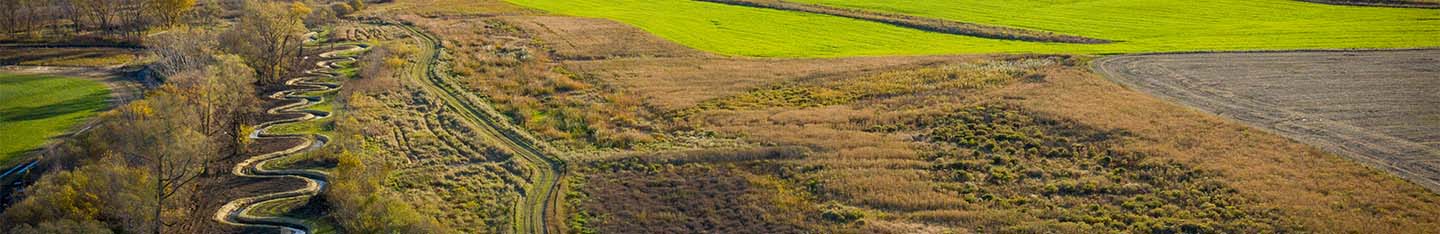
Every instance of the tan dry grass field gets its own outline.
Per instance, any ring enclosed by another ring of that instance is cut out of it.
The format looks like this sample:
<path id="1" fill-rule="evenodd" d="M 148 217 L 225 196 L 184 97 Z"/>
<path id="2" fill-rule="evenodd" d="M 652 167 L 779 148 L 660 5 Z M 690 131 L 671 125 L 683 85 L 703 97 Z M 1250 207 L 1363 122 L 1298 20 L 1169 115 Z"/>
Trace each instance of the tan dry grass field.
<path id="1" fill-rule="evenodd" d="M 1131 91 L 1089 72 L 1088 57 L 1044 56 L 876 57 L 836 59 L 756 59 L 715 56 L 684 48 L 613 22 L 499 10 L 430 17 L 398 16 L 442 37 L 458 77 L 522 125 L 548 140 L 573 144 L 570 158 L 585 165 L 572 166 L 563 223 L 570 230 L 636 230 L 624 217 L 672 220 L 642 227 L 650 231 L 694 231 L 727 223 L 716 220 L 753 215 L 781 217 L 756 227 L 766 230 L 879 233 L 1000 232 L 1055 230 L 1066 232 L 1162 230 L 1201 227 L 1222 231 L 1281 231 L 1422 233 L 1440 228 L 1440 198 L 1416 185 L 1295 141 Z M 606 155 L 682 150 L 763 148 L 771 146 L 808 148 L 804 157 L 733 161 L 665 163 L 618 160 Z M 682 212 L 684 207 L 714 205 L 756 207 L 741 216 Z M 1044 149 L 1079 157 L 1061 160 L 1026 153 L 1024 142 L 1040 142 Z M 624 132 L 644 145 L 604 145 L 608 131 Z M 1156 207 L 1146 212 L 1140 195 L 1154 196 L 1185 207 Z M 1005 131 L 976 131 L 975 117 L 998 118 L 1013 125 L 982 125 Z M 1229 216 L 1166 211 L 1220 209 Z M 712 181 L 677 181 L 677 178 L 713 176 Z M 981 134 L 999 141 L 945 134 Z M 617 183 L 632 189 L 589 187 Z M 996 164 L 978 163 L 975 157 L 1000 160 Z M 1133 161 L 1111 165 L 1115 157 Z M 619 202 L 657 206 L 615 205 Z"/>

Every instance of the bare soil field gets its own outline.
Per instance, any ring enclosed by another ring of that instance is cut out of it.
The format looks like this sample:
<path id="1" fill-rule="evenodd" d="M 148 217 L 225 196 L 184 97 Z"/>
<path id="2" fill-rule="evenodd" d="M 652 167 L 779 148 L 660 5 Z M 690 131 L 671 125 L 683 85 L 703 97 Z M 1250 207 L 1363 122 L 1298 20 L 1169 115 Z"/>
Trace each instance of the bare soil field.
<path id="1" fill-rule="evenodd" d="M 1440 50 L 1404 50 L 1393 51 L 1295 52 L 1137 55 L 1106 58 L 1094 63 L 1095 69 L 1132 88 L 1213 113 L 1257 126 L 1388 171 L 1440 193 L 1440 67 Z"/>

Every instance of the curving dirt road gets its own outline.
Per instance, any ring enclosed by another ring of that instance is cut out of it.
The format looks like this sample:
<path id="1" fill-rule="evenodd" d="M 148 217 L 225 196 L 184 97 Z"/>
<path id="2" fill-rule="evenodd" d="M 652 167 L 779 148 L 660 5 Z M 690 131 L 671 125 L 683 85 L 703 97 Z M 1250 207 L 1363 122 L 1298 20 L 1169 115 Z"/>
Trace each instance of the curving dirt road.
<path id="1" fill-rule="evenodd" d="M 546 152 L 552 152 L 538 140 L 508 122 L 505 118 L 486 103 L 477 100 L 484 100 L 455 86 L 439 67 L 443 50 L 439 38 L 410 26 L 402 26 L 410 32 L 425 51 L 422 69 L 414 72 L 425 73 L 413 77 L 424 77 L 424 90 L 439 95 L 446 105 L 453 109 L 467 121 L 482 127 L 479 136 L 488 144 L 519 156 L 527 161 L 526 166 L 530 168 L 530 184 L 521 191 L 523 198 L 513 207 L 513 233 L 559 233 L 556 223 L 550 219 L 556 215 L 560 196 L 561 179 L 565 171 L 565 162 Z"/>
<path id="2" fill-rule="evenodd" d="M 1159 54 L 1107 57 L 1093 62 L 1094 69 L 1112 80 L 1143 92 L 1265 129 L 1384 170 L 1440 194 L 1440 49 L 1361 51 L 1313 51 L 1246 53 Z"/>
<path id="3" fill-rule="evenodd" d="M 327 136 L 316 134 L 267 134 L 267 130 L 274 126 L 329 117 L 330 113 L 303 109 L 324 102 L 323 98 L 312 96 L 300 96 L 304 93 L 320 91 L 333 91 L 340 88 L 338 84 L 314 82 L 313 79 L 335 77 L 336 62 L 356 60 L 353 56 L 336 56 L 340 53 L 365 50 L 366 46 L 346 45 L 335 50 L 318 55 L 325 60 L 317 63 L 318 68 L 305 71 L 309 76 L 290 79 L 285 82 L 290 89 L 273 93 L 266 98 L 294 102 L 270 109 L 265 112 L 271 115 L 301 115 L 298 117 L 271 121 L 259 124 L 249 137 L 253 139 L 298 139 L 304 143 L 280 151 L 263 154 L 249 158 L 237 164 L 232 171 L 234 175 L 242 177 L 276 179 L 283 178 L 304 180 L 307 186 L 294 190 L 260 195 L 238 199 L 227 203 L 214 213 L 214 220 L 225 224 L 246 227 L 273 228 L 281 229 L 285 233 L 307 233 L 314 228 L 302 220 L 284 217 L 265 217 L 248 214 L 250 208 L 263 203 L 289 198 L 305 196 L 316 196 L 326 185 L 327 173 L 316 170 L 286 169 L 265 169 L 265 164 L 275 159 L 301 152 L 317 149 L 325 145 L 328 140 Z"/>

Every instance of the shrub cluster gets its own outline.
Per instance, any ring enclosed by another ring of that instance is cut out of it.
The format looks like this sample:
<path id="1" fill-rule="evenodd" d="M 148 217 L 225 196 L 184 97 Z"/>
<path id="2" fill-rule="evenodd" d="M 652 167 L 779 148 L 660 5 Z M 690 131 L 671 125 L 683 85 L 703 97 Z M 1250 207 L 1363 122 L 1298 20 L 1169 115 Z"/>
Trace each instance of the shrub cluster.
<path id="1" fill-rule="evenodd" d="M 617 88 L 596 86 L 595 78 L 575 73 L 555 64 L 548 49 L 541 43 L 520 38 L 533 38 L 517 28 L 499 20 L 484 20 L 482 30 L 472 35 L 446 35 L 452 39 L 463 42 L 445 44 L 463 55 L 454 61 L 452 69 L 467 85 L 470 91 L 483 95 L 495 104 L 496 109 L 516 123 L 544 138 L 574 147 L 629 148 L 642 144 L 657 141 L 654 131 L 657 127 L 650 119 L 656 118 L 654 112 L 633 95 L 622 92 Z M 477 40 L 477 36 L 495 40 Z"/>
<path id="2" fill-rule="evenodd" d="M 1156 159 L 1142 153 L 1111 150 L 1114 143 L 1126 133 L 1104 132 L 1067 122 L 1042 118 L 1005 104 L 987 104 L 958 110 L 942 115 L 917 118 L 907 123 L 919 129 L 929 129 L 919 138 L 935 144 L 935 149 L 924 157 L 934 163 L 932 169 L 944 184 L 942 188 L 992 212 L 1023 217 L 1018 219 L 978 221 L 986 231 L 1023 232 L 1057 229 L 1082 230 L 1105 232 L 1119 231 L 1149 233 L 1268 233 L 1293 231 L 1296 227 L 1281 219 L 1276 211 L 1254 208 L 1254 203 L 1240 196 L 1214 176 L 1172 161 Z"/>

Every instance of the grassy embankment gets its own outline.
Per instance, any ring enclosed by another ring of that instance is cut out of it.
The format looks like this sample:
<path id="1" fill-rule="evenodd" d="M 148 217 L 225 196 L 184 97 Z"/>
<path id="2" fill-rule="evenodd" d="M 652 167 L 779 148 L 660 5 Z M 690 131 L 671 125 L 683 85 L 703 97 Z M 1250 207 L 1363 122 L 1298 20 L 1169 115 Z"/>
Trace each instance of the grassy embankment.
<path id="1" fill-rule="evenodd" d="M 41 145 L 49 138 L 62 134 L 73 126 L 94 116 L 108 104 L 105 103 L 111 92 L 101 83 L 83 78 L 39 75 L 21 75 L 0 73 L 0 139 L 6 139 L 0 142 L 0 165 L 8 164 L 12 160 Z"/>
<path id="2" fill-rule="evenodd" d="M 1428 9 L 1403 9 L 1337 6 L 1281 0 L 1250 1 L 1222 0 L 1204 2 L 1188 1 L 1155 2 L 1132 0 L 1107 0 L 1058 3 L 1036 0 L 996 2 L 967 0 L 960 3 L 934 0 L 910 1 L 899 5 L 884 1 L 854 0 L 803 0 L 799 2 L 859 8 L 976 23 L 1032 29 L 1117 41 L 1109 44 L 1077 44 L 1043 43 L 990 39 L 935 33 L 840 17 L 685 0 L 633 1 L 597 0 L 560 1 L 550 0 L 507 0 L 513 3 L 564 15 L 606 18 L 623 22 L 685 45 L 722 54 L 773 57 L 819 57 L 977 53 L 1083 53 L 1092 54 L 1181 51 L 1314 49 L 1329 48 L 1400 48 L 1440 46 L 1440 41 L 1433 36 L 1440 32 L 1440 24 L 1424 23 L 1440 17 L 1440 11 Z"/>
<path id="3" fill-rule="evenodd" d="M 132 49 L 103 47 L 95 47 L 93 48 L 10 48 L 0 49 L 0 65 L 52 66 L 111 66 L 129 64 L 145 59 L 143 55 Z"/>

